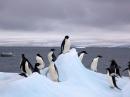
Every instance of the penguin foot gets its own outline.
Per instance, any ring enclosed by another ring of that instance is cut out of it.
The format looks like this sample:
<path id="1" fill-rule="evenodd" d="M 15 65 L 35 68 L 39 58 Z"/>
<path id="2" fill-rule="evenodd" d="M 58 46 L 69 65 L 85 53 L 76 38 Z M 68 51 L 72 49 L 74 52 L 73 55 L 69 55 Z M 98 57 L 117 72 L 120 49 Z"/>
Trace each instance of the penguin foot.
<path id="1" fill-rule="evenodd" d="M 19 75 L 26 77 L 28 76 L 24 73 L 20 73 Z"/>

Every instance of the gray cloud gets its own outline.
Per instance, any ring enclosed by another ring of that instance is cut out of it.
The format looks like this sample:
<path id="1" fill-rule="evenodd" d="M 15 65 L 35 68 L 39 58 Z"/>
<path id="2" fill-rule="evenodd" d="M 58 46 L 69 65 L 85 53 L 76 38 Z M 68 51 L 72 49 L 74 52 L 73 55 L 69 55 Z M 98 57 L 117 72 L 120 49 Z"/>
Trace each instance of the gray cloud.
<path id="1" fill-rule="evenodd" d="M 81 31 L 82 28 L 84 30 L 82 31 L 87 31 L 87 28 L 92 27 L 101 29 L 116 30 L 120 30 L 125 29 L 130 30 L 126 27 L 129 27 L 130 23 L 130 0 L 0 0 L 0 29 L 11 30 L 32 30 L 53 31 L 76 31 L 74 30 Z"/>

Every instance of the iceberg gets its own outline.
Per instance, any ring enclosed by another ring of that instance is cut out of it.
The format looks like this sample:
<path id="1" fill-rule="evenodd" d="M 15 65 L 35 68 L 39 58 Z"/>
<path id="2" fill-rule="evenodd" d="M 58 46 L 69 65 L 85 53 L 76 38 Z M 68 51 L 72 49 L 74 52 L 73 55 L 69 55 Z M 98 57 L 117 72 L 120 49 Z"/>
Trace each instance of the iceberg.
<path id="1" fill-rule="evenodd" d="M 59 78 L 60 82 L 54 82 L 44 75 L 41 75 L 37 73 L 34 73 L 30 76 L 26 78 L 25 78 L 21 76 L 16 73 L 7 73 L 1 72 L 0 75 L 0 97 L 130 97 L 129 88 L 130 90 L 130 85 L 129 81 L 130 79 L 127 77 L 118 78 L 117 81 L 117 85 L 123 90 L 119 90 L 115 88 L 113 89 L 111 89 L 108 82 L 105 74 L 94 72 L 84 67 L 84 66 L 79 59 L 77 54 L 76 49 L 72 49 L 67 53 L 65 54 L 61 54 L 57 59 L 55 63 L 58 69 L 59 74 Z"/>

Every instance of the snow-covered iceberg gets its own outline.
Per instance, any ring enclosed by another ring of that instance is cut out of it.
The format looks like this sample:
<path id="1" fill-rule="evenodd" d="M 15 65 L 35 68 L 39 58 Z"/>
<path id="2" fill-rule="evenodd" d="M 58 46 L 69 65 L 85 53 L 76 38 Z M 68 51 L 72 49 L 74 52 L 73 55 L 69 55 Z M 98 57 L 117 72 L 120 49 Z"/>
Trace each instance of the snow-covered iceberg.
<path id="1" fill-rule="evenodd" d="M 129 81 L 129 80 L 127 77 L 119 78 L 117 82 L 118 86 L 123 90 L 113 89 L 112 90 L 109 86 L 109 84 L 107 81 L 106 75 L 98 73 L 96 73 L 85 68 L 79 59 L 77 53 L 75 49 L 73 49 L 69 52 L 65 54 L 61 54 L 55 62 L 59 72 L 59 78 L 60 82 L 54 82 L 52 81 L 48 78 L 46 76 L 40 75 L 37 73 L 32 74 L 32 75 L 27 78 L 24 78 L 15 73 L 0 73 L 0 97 L 130 97 L 130 94 L 127 93 L 129 93 L 130 85 L 127 85 Z"/>

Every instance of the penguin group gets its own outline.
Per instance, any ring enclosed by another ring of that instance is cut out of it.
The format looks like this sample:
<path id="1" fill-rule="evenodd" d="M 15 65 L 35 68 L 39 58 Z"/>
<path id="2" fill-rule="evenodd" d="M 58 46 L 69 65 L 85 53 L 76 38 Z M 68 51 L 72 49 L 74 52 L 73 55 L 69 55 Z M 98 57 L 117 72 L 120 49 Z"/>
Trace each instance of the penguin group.
<path id="1" fill-rule="evenodd" d="M 56 56 L 54 52 L 55 52 L 55 49 L 52 48 L 48 53 L 48 56 L 47 57 L 49 62 L 48 67 L 45 67 L 45 63 L 43 57 L 38 53 L 36 56 L 36 62 L 34 68 L 33 66 L 25 56 L 24 54 L 21 55 L 22 59 L 21 63 L 20 64 L 20 68 L 21 72 L 20 75 L 26 77 L 30 76 L 32 73 L 36 72 L 40 74 L 42 74 L 42 71 L 45 71 L 45 76 L 49 77 L 52 81 L 59 82 L 60 82 L 59 78 L 59 74 L 58 69 L 55 63 L 57 57 Z M 117 85 L 116 80 L 116 78 L 120 77 L 121 79 L 120 69 L 122 68 L 119 66 L 118 65 L 114 59 L 110 61 L 112 62 L 111 63 L 109 67 L 107 68 L 106 69 L 106 73 L 107 71 L 106 75 L 111 88 L 115 88 L 120 89 Z M 65 54 L 69 52 L 71 47 L 71 44 L 69 36 L 65 36 L 61 44 L 60 53 L 61 54 Z M 92 61 L 90 66 L 90 70 L 92 70 L 92 71 L 96 72 L 98 71 L 97 69 L 99 60 L 103 57 L 101 55 L 97 55 Z M 79 52 L 78 53 L 77 55 L 79 59 L 82 63 L 84 56 L 84 55 L 89 54 L 84 50 Z M 123 72 L 127 70 L 130 77 L 130 62 L 128 62 L 128 67 L 123 70 Z"/>

